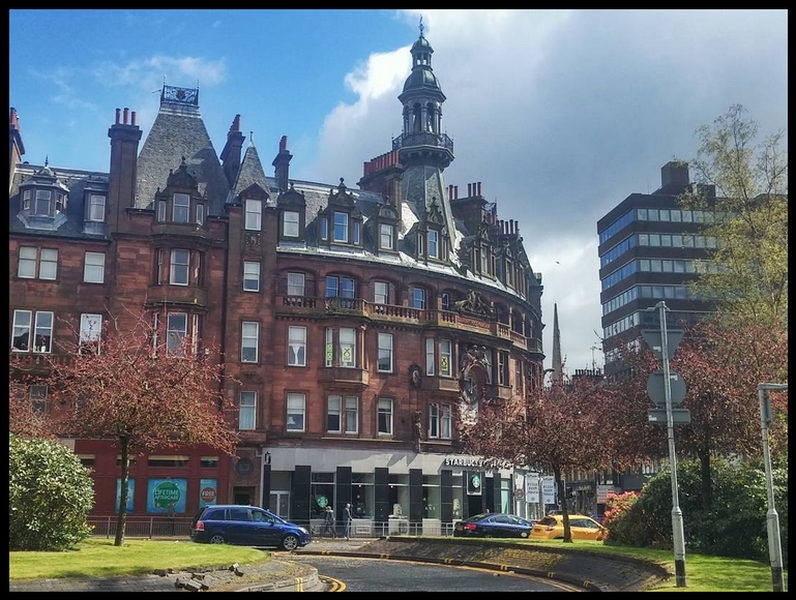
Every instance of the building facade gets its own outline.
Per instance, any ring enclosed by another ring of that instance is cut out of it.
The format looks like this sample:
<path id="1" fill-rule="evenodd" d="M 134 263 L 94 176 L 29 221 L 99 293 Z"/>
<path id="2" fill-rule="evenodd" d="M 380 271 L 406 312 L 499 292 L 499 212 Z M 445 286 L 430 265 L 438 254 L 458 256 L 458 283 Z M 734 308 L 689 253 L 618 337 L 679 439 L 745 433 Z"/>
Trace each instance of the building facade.
<path id="1" fill-rule="evenodd" d="M 466 196 L 445 183 L 444 170 L 454 160 L 453 141 L 443 132 L 441 107 L 446 98 L 431 67 L 432 48 L 422 34 L 412 48 L 413 68 L 400 96 L 404 129 L 387 153 L 366 162 L 356 191 L 341 180 L 332 185 L 290 180 L 287 137 L 280 140 L 272 177 L 266 175 L 256 147 L 241 134 L 239 114 L 232 122 L 223 151 L 218 156 L 202 122 L 198 90 L 163 86 L 159 112 L 143 145 L 135 113 L 118 110 L 110 130 L 110 170 L 100 173 L 20 162 L 24 149 L 16 110 L 10 114 L 10 301 L 11 352 L 36 360 L 37 354 L 58 352 L 54 339 L 71 334 L 66 322 L 88 335 L 111 316 L 125 320 L 125 310 L 143 310 L 159 332 L 176 345 L 186 338 L 220 345 L 227 375 L 225 410 L 242 438 L 234 458 L 200 446 L 143 455 L 131 467 L 130 509 L 133 515 L 165 512 L 153 499 L 159 485 L 179 489 L 177 512 L 190 515 L 206 503 L 240 503 L 267 507 L 296 522 L 312 521 L 330 504 L 340 518 L 345 503 L 352 503 L 359 530 L 398 516 L 434 532 L 443 524 L 484 510 L 514 512 L 520 502 L 511 471 L 485 472 L 479 458 L 461 455 L 456 423 L 476 415 L 480 403 L 508 398 L 542 384 L 541 276 L 533 272 L 515 222 L 498 219 L 496 206 L 483 199 L 480 182 L 469 184 Z M 74 449 L 93 470 L 97 493 L 94 514 L 112 515 L 117 503 L 120 471 L 115 445 L 104 440 L 75 440 Z"/>
<path id="2" fill-rule="evenodd" d="M 669 162 L 661 168 L 662 186 L 651 194 L 633 193 L 598 221 L 603 339 L 605 359 L 605 376 L 611 377 L 624 370 L 618 354 L 620 345 L 636 345 L 642 328 L 659 328 L 658 313 L 646 311 L 663 299 L 670 310 L 667 323 L 672 328 L 694 323 L 713 310 L 710 302 L 694 296 L 687 284 L 696 280 L 698 268 L 716 268 L 708 260 L 710 250 L 716 248 L 716 239 L 703 234 L 703 230 L 717 216 L 713 210 L 682 210 L 676 198 L 691 187 L 687 162 Z M 701 192 L 709 201 L 715 200 L 715 190 L 710 186 L 700 186 Z"/>

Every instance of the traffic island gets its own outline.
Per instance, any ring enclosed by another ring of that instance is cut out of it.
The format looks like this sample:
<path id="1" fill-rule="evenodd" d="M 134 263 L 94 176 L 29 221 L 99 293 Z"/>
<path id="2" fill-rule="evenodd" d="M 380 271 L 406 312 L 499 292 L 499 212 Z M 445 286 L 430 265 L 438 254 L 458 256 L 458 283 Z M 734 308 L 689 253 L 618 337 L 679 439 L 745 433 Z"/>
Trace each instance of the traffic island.
<path id="1" fill-rule="evenodd" d="M 326 587 L 318 577 L 317 569 L 287 561 L 273 560 L 262 564 L 240 566 L 236 564 L 225 567 L 214 567 L 175 572 L 169 569 L 160 571 L 160 573 L 134 577 L 46 579 L 10 582 L 9 592 L 138 592 L 261 591 L 321 591 Z"/>
<path id="2" fill-rule="evenodd" d="M 641 591 L 652 587 L 671 576 L 668 570 L 660 565 L 639 559 L 603 554 L 572 548 L 533 546 L 527 544 L 497 541 L 420 538 L 387 537 L 382 538 L 355 551 L 313 551 L 304 549 L 299 553 L 416 561 L 455 566 L 470 566 L 547 578 L 575 585 L 589 591 Z"/>

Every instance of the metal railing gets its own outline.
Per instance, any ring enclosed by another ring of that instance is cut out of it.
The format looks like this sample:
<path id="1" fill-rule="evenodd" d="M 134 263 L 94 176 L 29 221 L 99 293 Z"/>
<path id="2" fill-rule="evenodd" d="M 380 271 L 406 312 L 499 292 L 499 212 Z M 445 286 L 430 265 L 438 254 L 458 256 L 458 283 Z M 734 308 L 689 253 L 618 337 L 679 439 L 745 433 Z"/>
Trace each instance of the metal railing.
<path id="1" fill-rule="evenodd" d="M 376 538 L 390 535 L 423 536 L 442 536 L 449 537 L 453 535 L 454 523 L 425 524 L 419 521 L 399 520 L 384 522 L 357 519 L 352 523 L 351 538 Z M 192 517 L 175 517 L 172 521 L 168 517 L 154 516 L 128 516 L 125 528 L 125 538 L 190 538 Z M 305 521 L 299 520 L 289 522 L 306 528 L 314 539 L 326 539 L 343 538 L 345 531 L 344 523 L 337 521 L 330 528 L 324 523 L 318 520 Z M 117 515 L 88 517 L 88 524 L 93 527 L 92 535 L 97 537 L 114 538 L 117 530 Z"/>
<path id="2" fill-rule="evenodd" d="M 453 141 L 446 133 L 440 134 L 429 132 L 413 132 L 409 133 L 403 133 L 393 139 L 393 150 L 396 150 L 407 147 L 422 146 L 430 146 L 443 147 L 453 153 Z"/>

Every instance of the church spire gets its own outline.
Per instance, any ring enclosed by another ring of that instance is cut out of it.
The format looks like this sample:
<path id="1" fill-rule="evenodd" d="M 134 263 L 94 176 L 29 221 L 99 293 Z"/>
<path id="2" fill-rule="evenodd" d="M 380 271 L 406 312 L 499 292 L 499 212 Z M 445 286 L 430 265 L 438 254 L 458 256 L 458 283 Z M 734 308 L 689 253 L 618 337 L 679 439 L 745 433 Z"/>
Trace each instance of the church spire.
<path id="1" fill-rule="evenodd" d="M 553 344 L 553 348 L 552 365 L 553 369 L 552 376 L 552 383 L 555 385 L 563 384 L 563 364 L 561 352 L 560 335 L 558 316 L 557 309 L 557 304 L 554 304 Z"/>

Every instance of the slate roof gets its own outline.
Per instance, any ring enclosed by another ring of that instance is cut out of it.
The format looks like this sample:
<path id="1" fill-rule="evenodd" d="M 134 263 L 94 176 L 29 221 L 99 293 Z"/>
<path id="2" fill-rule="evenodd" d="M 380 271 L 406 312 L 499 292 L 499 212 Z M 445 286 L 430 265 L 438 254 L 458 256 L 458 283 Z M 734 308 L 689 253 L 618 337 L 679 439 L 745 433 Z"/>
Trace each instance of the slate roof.
<path id="1" fill-rule="evenodd" d="M 98 240 L 106 239 L 105 235 L 90 234 L 84 232 L 85 198 L 86 187 L 90 187 L 107 192 L 108 184 L 108 173 L 93 172 L 49 166 L 49 168 L 58 179 L 62 183 L 69 189 L 68 199 L 65 214 L 66 219 L 54 230 L 27 228 L 18 216 L 20 212 L 21 204 L 20 184 L 31 177 L 43 167 L 23 163 L 17 165 L 9 196 L 9 233 L 25 234 L 48 237 L 65 237 Z"/>
<path id="2" fill-rule="evenodd" d="M 268 179 L 265 174 L 256 148 L 251 142 L 246 151 L 240 167 L 234 187 L 228 201 L 232 203 L 239 194 L 254 184 L 258 184 L 263 189 L 273 195 L 269 188 Z"/>
<path id="3" fill-rule="evenodd" d="M 197 107 L 174 104 L 164 100 L 153 125 L 145 141 L 138 158 L 135 207 L 146 208 L 152 204 L 157 188 L 164 189 L 170 172 L 179 168 L 184 155 L 190 173 L 199 180 L 199 194 L 207 193 L 210 215 L 223 215 L 226 201 L 230 191 L 230 187 Z"/>

